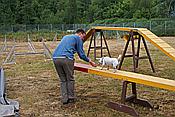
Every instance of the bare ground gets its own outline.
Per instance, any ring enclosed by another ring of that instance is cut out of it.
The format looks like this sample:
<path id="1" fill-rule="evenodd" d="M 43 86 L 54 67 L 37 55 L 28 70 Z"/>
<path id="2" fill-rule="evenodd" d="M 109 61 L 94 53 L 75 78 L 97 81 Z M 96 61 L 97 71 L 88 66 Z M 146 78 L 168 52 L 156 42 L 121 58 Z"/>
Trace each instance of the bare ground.
<path id="1" fill-rule="evenodd" d="M 60 102 L 59 88 L 60 88 L 58 77 L 54 68 L 52 61 L 46 60 L 43 55 L 30 55 L 26 56 L 20 56 L 16 57 L 16 64 L 4 66 L 5 73 L 7 86 L 7 97 L 19 101 L 20 105 L 20 113 L 21 117 L 94 117 L 130 117 L 130 115 L 121 112 L 115 111 L 105 106 L 110 101 L 120 103 L 121 87 L 121 81 L 94 75 L 84 73 L 75 71 L 76 87 L 77 102 L 75 104 L 68 107 L 62 106 Z M 143 85 L 138 85 L 138 97 L 143 99 L 150 100 L 148 101 L 159 108 L 154 110 L 143 107 L 136 105 L 130 104 L 128 103 L 129 106 L 134 107 L 141 117 L 175 117 L 175 92 L 156 88 L 150 87 Z M 156 71 L 156 73 L 152 73 L 149 63 L 147 60 L 140 61 L 139 68 L 139 73 L 147 74 L 175 80 L 175 62 L 166 56 L 159 50 L 148 43 Z M 108 40 L 108 43 L 112 56 L 116 57 L 122 52 L 124 45 L 123 40 L 116 40 Z M 122 70 L 132 71 L 132 59 L 126 59 L 122 68 Z M 163 37 L 162 39 L 169 43 L 169 44 L 175 48 L 175 37 Z M 58 42 L 56 43 L 47 42 L 47 45 L 53 50 Z M 42 51 L 41 46 L 42 44 L 37 42 L 35 45 L 38 51 Z M 18 47 L 16 51 L 27 50 L 27 48 L 22 48 Z M 87 53 L 88 46 L 89 42 L 86 42 L 85 49 Z M 144 50 L 145 49 L 141 48 L 141 54 L 144 54 Z M 76 55 L 77 62 L 82 62 Z M 24 43 L 20 43 L 20 44 L 24 45 Z M 89 55 L 93 57 L 93 54 Z"/>

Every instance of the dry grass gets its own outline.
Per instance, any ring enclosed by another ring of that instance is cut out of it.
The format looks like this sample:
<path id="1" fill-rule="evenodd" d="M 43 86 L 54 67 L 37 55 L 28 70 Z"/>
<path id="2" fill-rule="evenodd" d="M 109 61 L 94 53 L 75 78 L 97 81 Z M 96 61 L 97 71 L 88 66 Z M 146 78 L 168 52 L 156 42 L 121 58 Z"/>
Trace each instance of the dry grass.
<path id="1" fill-rule="evenodd" d="M 20 111 L 21 117 L 94 117 L 129 117 L 129 115 L 110 109 L 105 106 L 108 101 L 116 102 L 120 102 L 121 88 L 121 81 L 94 75 L 84 73 L 76 71 L 75 73 L 77 102 L 73 105 L 69 107 L 62 107 L 60 101 L 59 90 L 60 87 L 58 78 L 52 62 L 53 61 L 45 61 L 44 56 L 40 55 L 36 55 L 32 56 L 23 56 L 25 57 L 20 56 L 15 59 L 17 64 L 4 66 L 5 73 L 7 82 L 7 97 L 19 101 L 20 105 Z M 136 109 L 141 117 L 171 117 L 175 116 L 174 109 L 175 111 L 175 92 L 165 90 L 146 86 L 144 85 L 138 85 L 138 97 L 148 100 L 155 105 L 159 105 L 159 109 L 153 110 L 132 104 L 128 104 Z M 174 80 L 175 78 L 175 62 L 166 56 L 160 51 L 154 47 L 148 43 L 152 57 L 156 71 L 156 73 L 152 73 L 150 67 L 148 60 L 141 60 L 138 69 L 139 73 L 148 74 L 161 77 L 168 78 Z M 107 40 L 111 51 L 112 56 L 117 57 L 121 52 L 123 48 L 124 44 L 121 40 Z M 132 71 L 132 59 L 126 58 L 122 70 Z M 175 37 L 169 38 L 162 38 L 167 42 L 175 48 Z M 56 42 L 51 48 L 51 43 L 47 43 L 52 50 L 56 46 Z M 35 43 L 39 49 L 40 47 L 41 43 Z M 85 47 L 87 51 L 88 43 L 86 43 Z M 141 54 L 144 54 L 144 49 L 142 48 Z M 93 54 L 90 55 L 93 56 Z"/>

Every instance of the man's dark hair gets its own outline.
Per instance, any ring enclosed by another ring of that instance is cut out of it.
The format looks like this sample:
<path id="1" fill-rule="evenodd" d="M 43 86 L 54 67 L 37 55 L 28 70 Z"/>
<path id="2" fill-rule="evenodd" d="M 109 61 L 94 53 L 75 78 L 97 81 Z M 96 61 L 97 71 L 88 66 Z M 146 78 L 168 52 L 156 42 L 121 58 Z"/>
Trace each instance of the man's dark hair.
<path id="1" fill-rule="evenodd" d="M 76 33 L 80 33 L 85 34 L 87 33 L 82 29 L 78 29 L 77 28 Z"/>

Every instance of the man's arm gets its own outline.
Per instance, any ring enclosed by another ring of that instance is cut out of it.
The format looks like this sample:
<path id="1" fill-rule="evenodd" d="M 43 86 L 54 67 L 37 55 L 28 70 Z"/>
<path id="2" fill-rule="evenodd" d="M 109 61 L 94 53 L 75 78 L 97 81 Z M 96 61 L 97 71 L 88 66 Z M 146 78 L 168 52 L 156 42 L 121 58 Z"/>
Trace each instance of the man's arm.
<path id="1" fill-rule="evenodd" d="M 90 66 L 97 67 L 97 64 L 95 62 L 91 61 L 91 60 L 90 58 L 89 63 L 92 65 Z"/>
<path id="2" fill-rule="evenodd" d="M 86 56 L 84 51 L 83 48 L 83 43 L 79 42 L 77 44 L 77 52 L 80 58 L 81 59 L 82 59 L 87 62 L 88 62 L 94 67 L 98 66 L 94 63 L 96 62 L 91 61 L 91 59 Z"/>
<path id="3" fill-rule="evenodd" d="M 90 62 L 90 59 L 86 56 L 84 51 L 83 48 L 83 43 L 78 41 L 77 46 L 77 52 L 80 58 L 81 59 L 87 62 Z"/>

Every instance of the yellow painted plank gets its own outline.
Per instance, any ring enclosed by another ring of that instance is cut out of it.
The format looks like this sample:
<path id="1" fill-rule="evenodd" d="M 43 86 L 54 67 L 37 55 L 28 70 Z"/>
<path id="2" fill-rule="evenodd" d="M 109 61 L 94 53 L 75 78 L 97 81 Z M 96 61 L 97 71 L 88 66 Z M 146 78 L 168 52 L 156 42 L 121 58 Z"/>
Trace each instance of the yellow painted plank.
<path id="1" fill-rule="evenodd" d="M 156 43 L 166 43 L 166 42 L 160 39 L 150 39 Z"/>
<path id="2" fill-rule="evenodd" d="M 145 36 L 144 38 L 149 41 L 157 47 L 157 46 L 156 42 L 158 42 L 161 43 L 159 42 L 164 43 L 162 40 L 157 39 L 157 41 L 155 40 L 150 39 L 149 37 Z"/>
<path id="3" fill-rule="evenodd" d="M 175 55 L 170 53 L 174 51 L 175 51 L 175 49 L 171 47 L 171 49 L 165 49 L 164 46 L 162 48 L 161 44 L 165 44 L 166 42 L 159 38 L 158 39 L 156 35 L 154 36 L 152 36 L 144 34 L 140 29 L 139 32 L 145 39 L 149 41 L 155 46 L 168 56 L 172 59 L 173 59 L 174 62 L 175 60 Z"/>
<path id="4" fill-rule="evenodd" d="M 157 38 L 158 40 L 158 37 L 154 35 L 151 35 L 143 34 L 144 37 L 148 37 L 152 39 L 153 38 Z M 159 37 L 159 39 L 160 39 L 160 38 Z"/>
<path id="5" fill-rule="evenodd" d="M 146 28 L 136 28 L 137 30 L 144 31 L 150 31 Z"/>
<path id="6" fill-rule="evenodd" d="M 108 30 L 112 30 L 125 31 L 130 31 L 134 29 L 135 28 L 123 27 L 107 27 L 98 26 L 94 27 L 91 27 L 95 29 Z"/>
<path id="7" fill-rule="evenodd" d="M 116 73 L 110 72 L 112 71 L 107 71 L 101 70 L 97 68 L 89 68 L 88 73 L 93 74 L 104 76 L 104 77 L 117 79 L 129 81 L 137 83 L 146 85 L 154 87 L 166 89 L 170 90 L 175 91 L 175 81 L 173 80 L 166 79 L 152 76 L 145 75 L 129 72 L 119 70 L 118 69 Z"/>
<path id="8" fill-rule="evenodd" d="M 154 33 L 148 30 L 142 30 L 138 29 L 138 31 L 142 31 L 140 32 L 145 33 L 154 34 Z"/>
<path id="9" fill-rule="evenodd" d="M 150 37 L 152 36 L 147 36 L 149 39 L 150 40 L 157 42 L 162 42 L 166 43 L 166 42 L 159 38 L 160 39 L 156 38 L 157 39 Z"/>
<path id="10" fill-rule="evenodd" d="M 174 61 L 175 61 L 175 54 L 172 54 L 172 51 L 169 51 L 169 52 L 163 48 L 161 48 L 159 47 L 160 50 L 168 56 Z"/>
<path id="11" fill-rule="evenodd" d="M 159 46 L 164 48 L 164 47 L 168 48 L 166 47 L 172 48 L 169 44 L 165 43 L 158 43 Z"/>
<path id="12" fill-rule="evenodd" d="M 152 37 L 151 40 L 160 40 L 160 38 L 158 37 Z"/>
<path id="13" fill-rule="evenodd" d="M 154 35 L 155 34 L 149 31 L 142 31 L 138 30 L 144 34 Z"/>
<path id="14" fill-rule="evenodd" d="M 154 38 L 158 37 L 154 35 L 149 33 L 143 33 L 144 35 L 148 37 L 148 36 Z"/>
<path id="15" fill-rule="evenodd" d="M 155 34 L 149 31 L 141 31 L 142 33 L 147 34 Z"/>
<path id="16" fill-rule="evenodd" d="M 175 52 L 173 52 L 169 53 L 173 56 L 175 56 Z"/>
<path id="17" fill-rule="evenodd" d="M 86 33 L 85 41 L 86 40 L 92 35 L 92 34 L 94 30 L 95 29 L 89 29 Z"/>
<path id="18" fill-rule="evenodd" d="M 175 52 L 175 49 L 174 49 L 170 47 L 164 47 L 165 48 L 162 48 L 168 52 Z"/>

